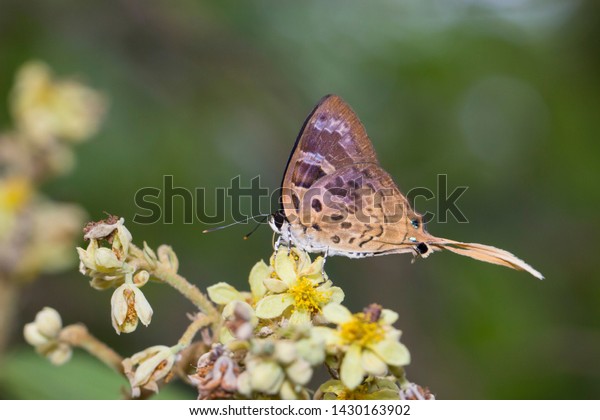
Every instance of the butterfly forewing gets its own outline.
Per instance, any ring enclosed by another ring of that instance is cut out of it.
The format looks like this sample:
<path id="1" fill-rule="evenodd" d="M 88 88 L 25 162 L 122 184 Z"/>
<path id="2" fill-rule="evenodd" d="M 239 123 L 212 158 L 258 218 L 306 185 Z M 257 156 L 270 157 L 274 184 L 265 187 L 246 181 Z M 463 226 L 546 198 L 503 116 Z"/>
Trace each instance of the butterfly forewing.
<path id="1" fill-rule="evenodd" d="M 342 99 L 336 96 L 328 96 L 321 101 L 307 119 L 300 134 L 287 166 L 282 187 L 282 205 L 294 239 L 303 248 L 337 254 L 352 255 L 410 251 L 412 246 L 398 248 L 407 236 L 411 218 L 416 216 L 391 178 L 379 165 L 372 145 L 363 126 L 354 112 Z"/>
<path id="2" fill-rule="evenodd" d="M 318 180 L 348 165 L 356 163 L 377 163 L 375 152 L 363 126 L 353 110 L 340 98 L 334 95 L 330 95 L 323 98 L 308 117 L 303 126 L 287 164 L 282 184 L 281 199 L 283 209 L 287 218 L 298 212 L 300 193 L 307 190 Z"/>

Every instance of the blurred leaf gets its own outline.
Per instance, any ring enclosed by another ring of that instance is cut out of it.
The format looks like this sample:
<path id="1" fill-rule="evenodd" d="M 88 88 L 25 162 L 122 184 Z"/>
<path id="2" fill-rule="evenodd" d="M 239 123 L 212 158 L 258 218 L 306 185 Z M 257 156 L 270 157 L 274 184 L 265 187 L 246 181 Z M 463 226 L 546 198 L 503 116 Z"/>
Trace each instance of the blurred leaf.
<path id="1" fill-rule="evenodd" d="M 65 399 L 86 400 L 123 399 L 122 391 L 129 392 L 129 386 L 126 380 L 112 371 L 97 360 L 82 352 L 75 352 L 71 361 L 62 366 L 55 366 L 28 348 L 20 348 L 7 355 L 0 367 L 0 387 L 3 398 L 16 399 Z M 155 398 L 160 399 L 191 399 L 195 397 L 191 389 L 188 393 L 184 388 L 180 388 L 175 384 L 168 384 Z"/>

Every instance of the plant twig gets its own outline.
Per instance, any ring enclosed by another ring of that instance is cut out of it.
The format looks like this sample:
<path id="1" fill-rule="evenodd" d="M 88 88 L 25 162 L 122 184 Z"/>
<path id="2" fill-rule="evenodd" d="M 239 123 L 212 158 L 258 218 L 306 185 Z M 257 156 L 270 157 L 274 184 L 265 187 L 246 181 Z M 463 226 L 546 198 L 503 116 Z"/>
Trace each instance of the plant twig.
<path id="1" fill-rule="evenodd" d="M 114 370 L 123 375 L 124 373 L 122 362 L 123 358 L 111 348 L 101 341 L 89 333 L 88 329 L 83 324 L 73 324 L 63 328 L 59 336 L 59 340 L 69 344 L 74 347 L 79 347 L 85 350 L 92 355 Z"/>

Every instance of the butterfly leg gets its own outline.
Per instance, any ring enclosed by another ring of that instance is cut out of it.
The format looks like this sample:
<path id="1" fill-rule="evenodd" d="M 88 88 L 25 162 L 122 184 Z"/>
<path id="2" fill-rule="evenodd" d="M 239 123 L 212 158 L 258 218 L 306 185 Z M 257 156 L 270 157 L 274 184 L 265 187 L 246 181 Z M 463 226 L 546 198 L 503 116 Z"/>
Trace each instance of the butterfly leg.
<path id="1" fill-rule="evenodd" d="M 327 247 L 324 252 L 323 257 L 323 263 L 321 271 L 322 276 L 326 279 L 327 279 L 327 276 L 325 272 L 324 268 L 327 258 L 329 251 L 329 247 Z"/>

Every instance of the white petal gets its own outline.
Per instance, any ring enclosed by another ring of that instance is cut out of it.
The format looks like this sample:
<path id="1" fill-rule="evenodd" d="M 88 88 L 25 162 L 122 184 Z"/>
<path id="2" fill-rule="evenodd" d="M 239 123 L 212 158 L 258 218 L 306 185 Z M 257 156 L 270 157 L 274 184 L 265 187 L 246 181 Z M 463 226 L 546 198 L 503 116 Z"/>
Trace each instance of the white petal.
<path id="1" fill-rule="evenodd" d="M 287 283 L 281 280 L 276 279 L 272 278 L 265 278 L 263 282 L 264 286 L 270 291 L 274 293 L 281 293 L 285 292 L 289 288 Z"/>
<path id="2" fill-rule="evenodd" d="M 397 341 L 390 339 L 386 339 L 371 345 L 368 347 L 375 352 L 386 364 L 393 366 L 403 366 L 410 363 L 410 355 L 408 349 L 404 345 Z"/>
<path id="3" fill-rule="evenodd" d="M 340 378 L 346 387 L 351 390 L 357 387 L 362 382 L 365 373 L 361 361 L 361 349 L 359 345 L 355 344 L 350 346 L 343 359 L 340 370 Z"/>
<path id="4" fill-rule="evenodd" d="M 362 353 L 362 359 L 361 361 L 363 369 L 368 373 L 375 376 L 381 376 L 385 375 L 388 369 L 386 363 L 379 358 L 375 353 L 368 349 L 364 349 Z"/>
<path id="5" fill-rule="evenodd" d="M 249 282 L 252 295 L 254 299 L 258 299 L 266 294 L 266 289 L 263 281 L 269 277 L 270 272 L 270 268 L 265 262 L 261 260 L 253 266 L 249 275 Z"/>
<path id="6" fill-rule="evenodd" d="M 216 303 L 220 305 L 224 305 L 230 302 L 235 300 L 239 300 L 243 301 L 244 299 L 241 293 L 232 286 L 224 282 L 219 282 L 207 288 L 207 292 L 211 300 Z"/>
<path id="7" fill-rule="evenodd" d="M 124 296 L 124 291 L 129 287 L 127 284 L 123 284 L 116 289 L 113 293 L 111 300 L 111 313 L 113 318 L 118 325 L 122 325 L 125 320 L 128 308 L 127 302 Z"/>
<path id="8" fill-rule="evenodd" d="M 330 299 L 330 302 L 337 303 L 341 303 L 343 300 L 345 296 L 344 291 L 339 287 L 334 286 L 328 289 L 332 292 Z"/>
<path id="9" fill-rule="evenodd" d="M 381 313 L 380 319 L 384 324 L 391 325 L 396 322 L 399 316 L 398 313 L 388 309 L 383 309 Z"/>
<path id="10" fill-rule="evenodd" d="M 135 309 L 138 317 L 142 323 L 146 326 L 151 322 L 151 318 L 153 314 L 153 311 L 148 301 L 141 290 L 134 286 L 132 286 L 135 296 Z"/>
<path id="11" fill-rule="evenodd" d="M 296 283 L 297 279 L 296 268 L 296 263 L 293 256 L 289 251 L 288 247 L 280 247 L 277 251 L 275 258 L 275 270 L 278 277 L 285 282 L 290 286 Z"/>
<path id="12" fill-rule="evenodd" d="M 279 294 L 267 296 L 261 299 L 257 304 L 255 311 L 256 316 L 260 318 L 268 319 L 277 317 L 281 315 L 285 309 L 286 309 L 294 303 L 294 297 L 289 294 L 285 293 L 283 294 Z"/>
<path id="13" fill-rule="evenodd" d="M 348 309 L 341 305 L 337 303 L 330 303 L 322 309 L 324 315 L 327 320 L 333 323 L 338 324 L 342 324 L 351 320 L 352 318 L 352 313 Z"/>
<path id="14" fill-rule="evenodd" d="M 103 247 L 96 250 L 95 256 L 95 260 L 96 270 L 100 272 L 110 272 L 114 270 L 123 266 L 123 262 L 118 259 L 111 249 L 105 248 Z"/>
<path id="15" fill-rule="evenodd" d="M 310 324 L 311 319 L 311 315 L 308 311 L 301 309 L 296 309 L 291 315 L 289 320 L 289 324 L 291 325 L 295 325 Z"/>

